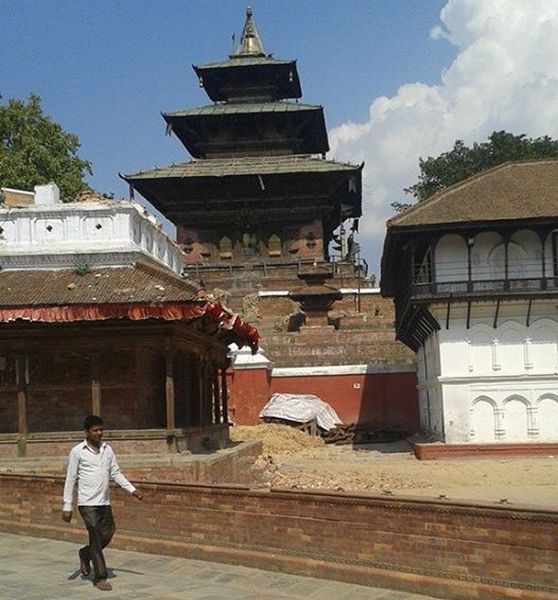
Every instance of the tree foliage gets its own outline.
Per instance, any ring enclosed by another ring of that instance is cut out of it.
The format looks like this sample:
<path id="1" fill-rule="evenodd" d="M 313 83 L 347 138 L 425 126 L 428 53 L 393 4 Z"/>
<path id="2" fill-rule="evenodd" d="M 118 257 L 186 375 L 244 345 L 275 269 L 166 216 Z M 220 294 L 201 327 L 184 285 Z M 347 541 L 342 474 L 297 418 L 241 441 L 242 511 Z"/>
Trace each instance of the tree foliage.
<path id="1" fill-rule="evenodd" d="M 0 186 L 31 191 L 34 186 L 53 181 L 60 187 L 62 201 L 73 201 L 80 192 L 88 187 L 83 179 L 85 175 L 92 173 L 90 161 L 81 159 L 77 154 L 80 144 L 77 136 L 66 132 L 42 111 L 40 97 L 32 94 L 27 100 L 10 99 L 5 105 L 0 105 Z"/>
<path id="2" fill-rule="evenodd" d="M 419 162 L 420 170 L 419 179 L 417 183 L 405 189 L 405 192 L 411 194 L 420 202 L 431 196 L 435 193 L 463 180 L 472 175 L 507 161 L 547 158 L 558 157 L 558 141 L 552 139 L 548 136 L 536 138 L 528 138 L 525 134 L 515 135 L 502 130 L 493 132 L 488 138 L 488 142 L 474 143 L 472 147 L 466 146 L 462 140 L 456 140 L 453 149 L 436 157 L 420 158 Z M 400 208 L 406 205 L 398 204 Z"/>

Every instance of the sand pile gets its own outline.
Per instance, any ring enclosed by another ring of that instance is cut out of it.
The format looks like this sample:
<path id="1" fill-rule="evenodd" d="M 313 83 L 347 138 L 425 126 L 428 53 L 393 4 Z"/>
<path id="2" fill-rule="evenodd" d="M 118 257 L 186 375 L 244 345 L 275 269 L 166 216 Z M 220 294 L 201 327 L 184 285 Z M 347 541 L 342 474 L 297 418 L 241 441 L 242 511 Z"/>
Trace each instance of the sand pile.
<path id="1" fill-rule="evenodd" d="M 323 447 L 326 443 L 319 437 L 314 437 L 290 426 L 277 424 L 261 424 L 254 426 L 235 426 L 230 428 L 230 436 L 231 440 L 237 442 L 241 441 L 256 440 L 263 442 L 262 452 L 265 454 L 286 453 L 296 453 L 304 449 L 309 448 Z"/>

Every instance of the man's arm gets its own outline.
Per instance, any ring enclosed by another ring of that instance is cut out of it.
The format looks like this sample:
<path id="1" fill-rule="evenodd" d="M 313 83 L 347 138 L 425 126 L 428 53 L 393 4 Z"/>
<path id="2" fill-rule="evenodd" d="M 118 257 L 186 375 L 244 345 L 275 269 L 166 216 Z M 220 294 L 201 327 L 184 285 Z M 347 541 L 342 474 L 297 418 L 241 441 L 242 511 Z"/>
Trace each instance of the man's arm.
<path id="1" fill-rule="evenodd" d="M 111 479 L 117 483 L 121 487 L 140 500 L 142 499 L 142 494 L 135 487 L 122 473 L 116 459 L 114 453 L 111 448 L 110 473 Z"/>
<path id="2" fill-rule="evenodd" d="M 64 521 L 69 522 L 71 521 L 73 500 L 73 492 L 78 472 L 79 457 L 75 451 L 70 451 L 69 459 L 63 496 L 63 502 L 62 517 Z"/>

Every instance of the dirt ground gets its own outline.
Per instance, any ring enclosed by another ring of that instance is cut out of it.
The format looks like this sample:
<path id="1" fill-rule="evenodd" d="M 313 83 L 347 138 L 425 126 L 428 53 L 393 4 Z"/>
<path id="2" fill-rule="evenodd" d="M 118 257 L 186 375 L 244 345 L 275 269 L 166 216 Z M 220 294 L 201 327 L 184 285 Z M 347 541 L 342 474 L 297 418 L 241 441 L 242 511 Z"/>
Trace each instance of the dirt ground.
<path id="1" fill-rule="evenodd" d="M 442 495 L 449 499 L 470 500 L 499 503 L 503 500 L 509 503 L 558 509 L 558 456 L 518 458 L 481 459 L 475 458 L 427 461 L 418 461 L 411 452 L 409 444 L 405 441 L 357 446 L 324 445 L 322 440 L 282 425 L 260 425 L 253 427 L 235 427 L 231 429 L 233 439 L 262 439 L 263 452 L 254 467 L 261 484 L 284 488 L 312 489 L 362 492 L 374 494 L 383 493 L 408 496 L 435 497 Z"/>

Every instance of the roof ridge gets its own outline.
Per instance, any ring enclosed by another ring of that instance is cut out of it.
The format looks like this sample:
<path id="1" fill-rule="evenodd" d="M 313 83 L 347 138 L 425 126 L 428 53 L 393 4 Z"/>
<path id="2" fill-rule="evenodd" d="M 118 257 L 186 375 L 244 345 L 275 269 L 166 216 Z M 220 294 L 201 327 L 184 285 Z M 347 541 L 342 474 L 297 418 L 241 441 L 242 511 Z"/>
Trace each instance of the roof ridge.
<path id="1" fill-rule="evenodd" d="M 387 228 L 401 226 L 416 225 L 421 222 L 422 214 L 426 214 L 427 220 L 423 224 L 438 222 L 438 219 L 431 220 L 434 211 L 452 208 L 452 212 L 460 212 L 456 204 L 452 204 L 454 195 L 468 194 L 468 189 L 475 190 L 474 184 L 482 186 L 491 185 L 494 177 L 514 180 L 522 177 L 523 173 L 520 169 L 527 167 L 540 166 L 549 165 L 553 171 L 558 163 L 558 158 L 537 158 L 504 162 L 474 174 L 444 189 L 439 191 L 423 201 L 418 202 L 402 213 L 392 217 L 386 222 Z"/>
<path id="2" fill-rule="evenodd" d="M 136 261 L 132 267 L 137 269 L 143 271 L 165 278 L 173 283 L 187 286 L 192 288 L 192 291 L 196 292 L 201 289 L 196 283 L 190 280 L 186 280 L 175 272 L 167 268 L 153 263 L 145 259 L 141 258 Z"/>
<path id="3" fill-rule="evenodd" d="M 161 166 L 156 166 L 151 169 L 141 170 L 134 173 L 130 173 L 118 174 L 123 179 L 137 177 L 145 174 L 174 168 L 187 167 L 190 165 L 202 165 L 209 166 L 213 165 L 264 164 L 272 162 L 301 162 L 327 164 L 362 169 L 364 163 L 359 164 L 354 164 L 347 162 L 338 161 L 334 159 L 324 159 L 318 156 L 310 154 L 290 154 L 286 155 L 262 156 L 245 156 L 195 159 Z"/>

